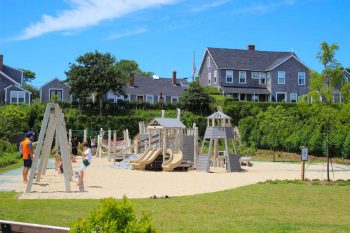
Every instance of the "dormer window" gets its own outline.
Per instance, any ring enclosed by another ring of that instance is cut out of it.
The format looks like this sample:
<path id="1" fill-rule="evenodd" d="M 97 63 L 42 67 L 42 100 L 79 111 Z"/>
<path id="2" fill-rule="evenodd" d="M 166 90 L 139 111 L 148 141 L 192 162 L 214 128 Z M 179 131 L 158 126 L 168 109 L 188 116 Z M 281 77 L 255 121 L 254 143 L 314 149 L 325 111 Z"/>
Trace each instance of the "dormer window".
<path id="1" fill-rule="evenodd" d="M 233 71 L 231 70 L 226 70 L 226 83 L 233 83 Z"/>
<path id="2" fill-rule="evenodd" d="M 242 84 L 246 84 L 246 71 L 239 71 L 239 83 Z"/>

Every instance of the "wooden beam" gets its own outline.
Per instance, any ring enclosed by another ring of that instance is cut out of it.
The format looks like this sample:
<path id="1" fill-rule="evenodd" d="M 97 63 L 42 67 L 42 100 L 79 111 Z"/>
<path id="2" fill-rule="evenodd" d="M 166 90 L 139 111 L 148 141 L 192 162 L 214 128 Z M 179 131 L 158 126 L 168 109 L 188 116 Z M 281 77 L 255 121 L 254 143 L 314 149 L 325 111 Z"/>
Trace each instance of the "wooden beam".
<path id="1" fill-rule="evenodd" d="M 0 220 L 0 224 L 1 226 L 0 230 L 4 230 L 2 228 L 6 229 L 5 230 L 0 232 L 26 233 L 68 233 L 70 229 L 65 227 L 52 226 L 46 225 L 35 224 L 19 222 Z"/>
<path id="2" fill-rule="evenodd" d="M 29 179 L 28 183 L 26 187 L 25 193 L 27 193 L 31 192 L 32 185 L 34 177 L 38 164 L 38 159 L 41 155 L 41 152 L 45 135 L 48 124 L 51 109 L 52 105 L 49 103 L 48 103 L 45 110 L 44 117 L 42 122 L 37 146 L 36 145 L 35 155 L 30 173 Z"/>

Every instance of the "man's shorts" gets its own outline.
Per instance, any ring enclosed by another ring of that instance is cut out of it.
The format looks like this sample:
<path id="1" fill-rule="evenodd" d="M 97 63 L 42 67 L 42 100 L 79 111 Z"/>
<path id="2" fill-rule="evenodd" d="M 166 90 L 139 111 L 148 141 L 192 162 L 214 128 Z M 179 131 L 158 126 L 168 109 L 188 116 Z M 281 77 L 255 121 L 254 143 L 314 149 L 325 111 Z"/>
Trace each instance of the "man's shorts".
<path id="1" fill-rule="evenodd" d="M 24 167 L 31 168 L 32 164 L 32 159 L 25 159 L 23 160 L 24 164 Z"/>

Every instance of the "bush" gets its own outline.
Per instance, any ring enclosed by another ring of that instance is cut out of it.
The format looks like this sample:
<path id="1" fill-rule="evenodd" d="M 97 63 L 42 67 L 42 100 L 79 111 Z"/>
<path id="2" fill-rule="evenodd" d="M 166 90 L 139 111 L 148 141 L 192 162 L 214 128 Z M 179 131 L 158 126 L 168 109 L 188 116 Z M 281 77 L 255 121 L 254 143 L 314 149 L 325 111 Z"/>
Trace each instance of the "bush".
<path id="1" fill-rule="evenodd" d="M 148 233 L 157 232 L 155 227 L 147 216 L 143 214 L 141 218 L 138 220 L 135 215 L 133 207 L 124 195 L 123 200 L 117 201 L 114 198 L 102 199 L 99 206 L 88 215 L 84 221 L 84 219 L 80 219 L 71 226 L 70 232 L 79 233 L 89 233 L 93 232 L 106 233 L 116 233 L 123 232 L 127 233 L 131 232 L 136 233 Z"/>
<path id="2" fill-rule="evenodd" d="M 12 164 L 14 164 L 19 161 L 20 157 L 20 155 L 17 151 L 17 153 L 4 153 L 0 154 L 0 168 L 2 168 L 8 166 Z"/>

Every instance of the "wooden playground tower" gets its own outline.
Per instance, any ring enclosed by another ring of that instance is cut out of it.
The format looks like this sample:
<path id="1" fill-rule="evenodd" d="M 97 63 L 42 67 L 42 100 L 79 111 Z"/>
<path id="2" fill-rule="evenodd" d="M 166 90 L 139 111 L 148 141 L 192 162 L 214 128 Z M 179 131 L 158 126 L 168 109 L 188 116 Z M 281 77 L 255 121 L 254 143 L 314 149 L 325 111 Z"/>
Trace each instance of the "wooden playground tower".
<path id="1" fill-rule="evenodd" d="M 219 140 L 223 140 L 225 147 L 224 154 L 224 158 L 226 161 L 226 172 L 240 172 L 241 170 L 239 159 L 234 140 L 233 130 L 230 117 L 223 113 L 221 107 L 218 107 L 218 111 L 207 117 L 207 126 L 205 134 L 203 140 L 201 148 L 201 152 L 197 160 L 196 167 L 197 171 L 203 171 L 210 172 L 210 161 L 212 153 L 213 155 L 213 162 L 218 161 L 219 151 Z M 209 139 L 208 154 L 203 154 L 204 145 Z M 230 155 L 229 144 L 232 143 L 234 151 L 234 155 Z"/>
<path id="2" fill-rule="evenodd" d="M 64 119 L 64 115 L 58 104 L 52 103 L 48 103 L 45 111 L 44 116 L 41 127 L 37 145 L 35 151 L 35 155 L 30 173 L 29 180 L 25 192 L 27 193 L 31 192 L 32 185 L 34 180 L 35 173 L 37 173 L 35 182 L 40 182 L 42 175 L 45 175 L 48 162 L 50 156 L 54 138 L 55 138 L 56 144 L 55 142 L 56 149 L 60 150 L 61 156 L 64 172 L 64 177 L 66 192 L 71 192 L 70 182 L 72 178 L 73 172 L 70 156 L 70 152 L 67 134 L 66 127 Z"/>

